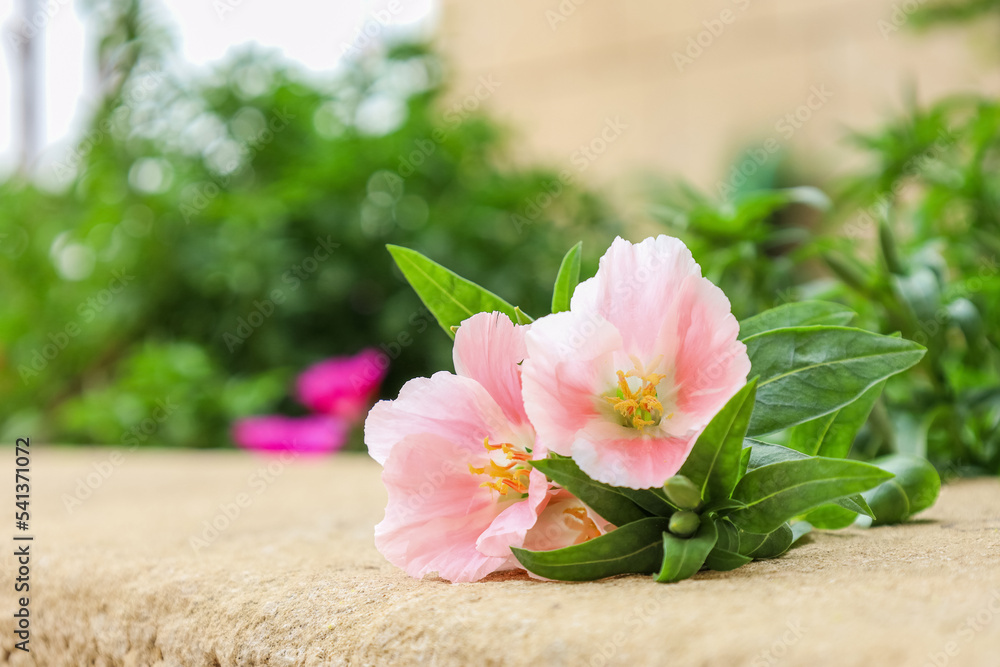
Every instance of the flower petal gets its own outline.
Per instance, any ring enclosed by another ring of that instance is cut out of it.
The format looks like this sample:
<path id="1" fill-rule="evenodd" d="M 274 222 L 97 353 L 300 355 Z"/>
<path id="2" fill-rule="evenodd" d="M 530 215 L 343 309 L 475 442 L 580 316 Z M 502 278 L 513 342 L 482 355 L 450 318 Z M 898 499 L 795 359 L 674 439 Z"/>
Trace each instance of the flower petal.
<path id="1" fill-rule="evenodd" d="M 477 314 L 462 322 L 455 336 L 453 355 L 455 370 L 458 375 L 474 379 L 482 385 L 500 406 L 509 420 L 516 425 L 528 423 L 521 392 L 520 364 L 526 356 L 524 334 L 527 327 L 515 325 L 505 314 L 494 312 Z"/>
<path id="2" fill-rule="evenodd" d="M 751 366 L 744 344 L 738 340 L 739 324 L 732 314 L 729 301 L 719 289 L 706 280 L 700 278 L 687 281 L 674 305 L 672 317 L 664 323 L 659 335 L 659 345 L 661 349 L 673 348 L 672 364 L 677 407 L 697 427 L 703 427 L 745 383 Z"/>
<path id="3" fill-rule="evenodd" d="M 525 337 L 528 357 L 522 365 L 523 392 L 526 411 L 537 433 L 539 448 L 568 456 L 577 431 L 599 415 L 600 396 L 615 380 L 614 353 L 622 344 L 620 335 L 610 323 L 598 315 L 589 316 L 585 313 L 563 312 L 541 318 L 532 324 Z"/>
<path id="4" fill-rule="evenodd" d="M 686 438 L 640 436 L 637 431 L 605 422 L 595 422 L 580 432 L 572 447 L 572 457 L 582 471 L 595 480 L 614 486 L 638 489 L 660 486 L 680 469 L 694 444 L 697 434 Z"/>
<path id="5" fill-rule="evenodd" d="M 488 556 L 477 550 L 476 541 L 490 526 L 501 510 L 490 491 L 479 486 L 480 480 L 469 472 L 464 462 L 469 455 L 461 446 L 435 435 L 423 434 L 406 438 L 394 448 L 385 463 L 382 477 L 389 495 L 385 517 L 375 528 L 375 546 L 392 563 L 416 578 L 434 572 L 453 582 L 474 581 L 506 565 L 509 558 Z"/>
<path id="6" fill-rule="evenodd" d="M 575 312 L 596 312 L 612 323 L 622 335 L 624 348 L 628 353 L 643 356 L 654 356 L 660 352 L 653 350 L 653 344 L 661 323 L 668 321 L 680 286 L 687 276 L 701 278 L 701 270 L 688 249 L 679 239 L 661 235 L 633 244 L 618 236 L 601 259 L 597 274 L 577 286 L 571 301 L 571 310 Z"/>
<path id="7" fill-rule="evenodd" d="M 564 489 L 557 489 L 549 492 L 544 506 L 535 525 L 528 533 L 523 544 L 524 548 L 536 551 L 547 551 L 575 545 L 603 534 L 614 527 L 585 505 L 580 500 Z"/>
<path id="8" fill-rule="evenodd" d="M 365 423 L 365 439 L 370 455 L 381 464 L 385 463 L 393 447 L 408 436 L 415 434 L 433 434 L 459 445 L 468 450 L 483 451 L 483 440 L 488 437 L 495 442 L 521 443 L 525 436 L 513 432 L 502 410 L 479 383 L 472 379 L 441 371 L 428 378 L 416 378 L 405 383 L 396 401 L 379 401 L 370 411 Z"/>
<path id="9" fill-rule="evenodd" d="M 509 503 L 477 540 L 477 549 L 487 555 L 497 557 L 507 557 L 511 555 L 510 546 L 522 546 L 527 533 L 535 524 L 546 499 L 549 487 L 550 486 L 544 474 L 534 469 L 530 472 L 528 497 L 522 500 Z"/>

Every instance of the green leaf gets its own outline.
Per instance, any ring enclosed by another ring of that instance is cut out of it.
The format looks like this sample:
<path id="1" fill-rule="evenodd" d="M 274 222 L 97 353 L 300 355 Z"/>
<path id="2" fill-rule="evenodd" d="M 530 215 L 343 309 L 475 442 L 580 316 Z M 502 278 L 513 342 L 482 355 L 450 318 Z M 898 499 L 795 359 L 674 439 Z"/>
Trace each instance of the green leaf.
<path id="1" fill-rule="evenodd" d="M 825 504 L 803 515 L 802 519 L 818 529 L 825 530 L 837 530 L 852 525 L 857 518 L 857 513 L 835 504 Z"/>
<path id="2" fill-rule="evenodd" d="M 570 301 L 576 286 L 579 281 L 581 261 L 582 242 L 578 242 L 566 254 L 562 260 L 553 289 L 552 306 L 552 313 L 564 312 L 570 310 Z"/>
<path id="3" fill-rule="evenodd" d="M 749 447 L 745 447 L 741 453 L 741 459 L 740 463 L 741 469 L 740 478 L 746 474 L 749 466 L 752 451 Z"/>
<path id="4" fill-rule="evenodd" d="M 453 272 L 416 251 L 395 245 L 386 246 L 408 282 L 448 335 L 454 339 L 453 327 L 457 327 L 464 320 L 480 312 L 501 311 L 516 323 L 518 319 L 515 307 L 484 288 L 459 276 Z"/>
<path id="5" fill-rule="evenodd" d="M 663 533 L 667 530 L 668 521 L 661 518 L 647 518 L 627 524 L 606 534 L 580 544 L 551 551 L 533 551 L 512 547 L 515 557 L 527 570 L 545 578 L 564 581 L 588 581 L 626 573 L 650 574 L 656 572 L 662 567 L 663 555 Z"/>
<path id="6" fill-rule="evenodd" d="M 855 312 L 840 304 L 822 301 L 803 301 L 799 302 L 784 304 L 750 317 L 740 322 L 740 339 L 743 340 L 751 336 L 775 329 L 802 326 L 827 325 L 845 325 L 855 317 Z"/>
<path id="7" fill-rule="evenodd" d="M 791 523 L 792 539 L 792 543 L 793 545 L 800 539 L 807 534 L 812 531 L 814 527 L 808 521 L 798 521 L 792 524 Z"/>
<path id="8" fill-rule="evenodd" d="M 710 569 L 720 571 L 728 571 L 750 562 L 752 558 L 739 554 L 740 538 L 740 532 L 728 519 L 720 518 L 716 523 L 718 538 L 715 546 L 705 562 L 705 566 Z"/>
<path id="9" fill-rule="evenodd" d="M 616 491 L 632 501 L 641 508 L 653 515 L 664 517 L 669 517 L 679 509 L 670 503 L 662 490 L 658 488 L 644 489 L 633 489 L 622 487 L 615 487 Z"/>
<path id="10" fill-rule="evenodd" d="M 719 517 L 716 521 L 716 526 L 718 530 L 718 538 L 716 548 L 738 553 L 740 542 L 740 531 L 727 519 Z"/>
<path id="11" fill-rule="evenodd" d="M 762 466 L 751 471 L 739 481 L 733 493 L 733 498 L 744 502 L 746 506 L 726 514 L 738 528 L 751 533 L 769 533 L 785 522 L 814 508 L 838 499 L 873 488 L 886 479 L 890 478 L 891 474 L 874 466 L 859 462 L 815 457 L 796 460 L 789 460 Z"/>
<path id="12" fill-rule="evenodd" d="M 883 218 L 879 220 L 879 236 L 880 246 L 886 267 L 891 274 L 902 275 L 906 274 L 906 270 L 888 220 Z"/>
<path id="13" fill-rule="evenodd" d="M 875 515 L 862 494 L 855 494 L 836 501 L 836 504 L 857 514 L 864 514 L 874 519 Z"/>
<path id="14" fill-rule="evenodd" d="M 662 565 L 659 572 L 655 578 L 659 582 L 676 582 L 690 577 L 699 571 L 717 542 L 718 535 L 714 520 L 707 516 L 703 516 L 701 524 L 698 530 L 692 537 L 683 538 L 664 532 L 662 536 L 663 542 L 663 554 Z"/>
<path id="15" fill-rule="evenodd" d="M 873 464 L 896 475 L 875 488 L 862 494 L 870 505 L 874 514 L 873 526 L 900 523 L 933 505 L 939 495 L 941 483 L 939 475 L 933 466 L 923 458 L 904 454 L 896 454 L 874 460 Z"/>
<path id="16" fill-rule="evenodd" d="M 749 454 L 748 472 L 764 466 L 791 460 L 803 460 L 809 458 L 808 455 L 784 446 L 765 442 L 747 437 L 744 441 L 744 454 Z"/>
<path id="17" fill-rule="evenodd" d="M 704 504 L 701 509 L 702 513 L 713 512 L 718 513 L 726 510 L 738 508 L 744 506 L 742 502 L 729 498 L 720 498 Z"/>
<path id="18" fill-rule="evenodd" d="M 783 461 L 798 460 L 804 460 L 811 457 L 798 451 L 783 446 L 747 438 L 744 442 L 745 446 L 744 454 L 750 454 L 750 461 L 749 468 L 753 469 Z M 845 510 L 849 510 L 852 514 L 851 520 L 853 521 L 857 514 L 865 514 L 874 518 L 870 509 L 861 494 L 854 494 L 834 501 L 833 505 L 838 505 Z M 831 510 L 830 517 L 833 522 L 839 517 L 843 520 L 844 514 L 835 510 Z M 816 523 L 815 528 L 833 528 L 832 526 L 820 525 Z M 828 506 L 824 505 L 812 512 L 819 512 Z M 811 517 L 814 513 L 810 512 L 807 516 Z M 819 513 L 820 518 L 825 515 Z"/>
<path id="19" fill-rule="evenodd" d="M 764 434 L 790 427 L 830 413 L 851 403 L 881 381 L 916 364 L 924 356 L 925 349 L 914 342 L 891 336 L 885 336 L 858 329 L 843 327 L 816 326 L 777 329 L 748 337 L 745 342 L 752 366 L 751 373 L 760 376 L 755 407 L 748 430 L 750 436 Z"/>
<path id="20" fill-rule="evenodd" d="M 811 455 L 818 455 L 833 458 L 846 458 L 859 429 L 863 426 L 885 385 L 885 381 L 876 384 L 866 391 L 857 399 L 851 403 L 822 417 L 799 424 L 791 429 L 788 444 L 790 448 Z"/>
<path id="21" fill-rule="evenodd" d="M 754 559 L 762 559 L 775 558 L 786 552 L 795 539 L 794 533 L 787 522 L 781 524 L 773 530 L 765 534 L 740 532 L 740 553 Z"/>
<path id="22" fill-rule="evenodd" d="M 544 473 L 547 477 L 573 494 L 605 520 L 617 526 L 622 526 L 631 522 L 646 518 L 650 515 L 621 493 L 621 489 L 593 480 L 582 471 L 572 459 L 563 457 L 552 457 L 541 460 L 531 461 L 532 466 Z"/>
<path id="23" fill-rule="evenodd" d="M 531 323 L 535 320 L 521 310 L 520 307 L 515 307 L 515 314 L 516 318 L 515 323 L 521 325 L 526 325 Z"/>
<path id="24" fill-rule="evenodd" d="M 706 501 L 719 498 L 728 498 L 740 477 L 743 440 L 754 409 L 757 381 L 755 377 L 738 391 L 715 416 L 700 435 L 679 473 L 692 481 L 699 489 L 702 499 Z"/>
<path id="25" fill-rule="evenodd" d="M 707 569 L 724 572 L 736 569 L 751 562 L 754 558 L 731 551 L 719 548 L 715 548 L 707 557 L 704 564 Z"/>

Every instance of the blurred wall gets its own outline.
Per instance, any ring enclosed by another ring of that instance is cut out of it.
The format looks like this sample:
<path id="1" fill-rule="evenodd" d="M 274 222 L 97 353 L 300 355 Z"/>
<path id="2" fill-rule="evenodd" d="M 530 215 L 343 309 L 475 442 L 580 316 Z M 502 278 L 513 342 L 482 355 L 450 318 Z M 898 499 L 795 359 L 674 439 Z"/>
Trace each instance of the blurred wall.
<path id="1" fill-rule="evenodd" d="M 484 104 L 517 130 L 521 155 L 560 163 L 597 181 L 621 180 L 621 174 L 645 167 L 659 168 L 717 192 L 739 149 L 754 146 L 769 153 L 786 147 L 813 177 L 827 178 L 857 162 L 859 154 L 846 148 L 842 140 L 847 128 L 867 129 L 901 106 L 911 83 L 922 102 L 956 91 L 1000 92 L 1000 66 L 996 25 L 917 32 L 908 26 L 909 13 L 924 0 L 695 0 L 664 2 L 660 0 L 443 0 L 439 42 L 458 75 L 452 95 L 455 104 Z"/>

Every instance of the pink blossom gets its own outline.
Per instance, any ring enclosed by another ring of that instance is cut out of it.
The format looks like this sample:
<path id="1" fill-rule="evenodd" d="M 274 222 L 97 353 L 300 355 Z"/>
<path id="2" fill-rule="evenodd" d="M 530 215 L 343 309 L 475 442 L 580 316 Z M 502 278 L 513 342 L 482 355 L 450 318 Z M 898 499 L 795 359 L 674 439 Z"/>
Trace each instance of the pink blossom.
<path id="1" fill-rule="evenodd" d="M 549 493 L 545 506 L 539 515 L 536 523 L 528 532 L 522 546 L 527 549 L 538 551 L 546 551 L 576 545 L 610 531 L 613 527 L 568 491 L 561 489 L 552 489 Z"/>
<path id="2" fill-rule="evenodd" d="M 679 470 L 700 432 L 744 382 L 751 366 L 744 345 L 738 341 L 738 325 L 724 292 L 703 277 L 689 250 L 679 240 L 662 235 L 634 245 L 618 237 L 602 258 L 596 276 L 580 284 L 572 297 L 570 310 L 536 320 L 525 337 L 528 356 L 522 367 L 525 406 L 542 448 L 572 457 L 591 478 L 620 487 L 646 488 L 660 485 Z"/>
<path id="3" fill-rule="evenodd" d="M 351 357 L 336 357 L 317 363 L 301 373 L 297 381 L 296 392 L 303 405 L 318 413 L 339 416 L 351 423 L 363 417 L 375 396 L 389 366 L 384 355 L 377 350 L 368 348 Z"/>
<path id="4" fill-rule="evenodd" d="M 515 325 L 501 313 L 479 313 L 463 322 L 456 335 L 454 350 L 456 374 L 441 372 L 406 383 L 395 401 L 381 401 L 370 411 L 365 427 L 365 440 L 371 455 L 384 466 L 382 477 L 389 496 L 384 520 L 376 526 L 375 545 L 388 560 L 416 578 L 434 572 L 453 582 L 475 581 L 494 571 L 517 567 L 509 547 L 521 545 L 549 499 L 549 485 L 544 475 L 527 464 L 533 455 L 534 433 L 525 413 L 521 396 L 519 363 L 524 359 L 524 327 Z"/>
<path id="5" fill-rule="evenodd" d="M 310 415 L 304 417 L 264 416 L 241 419 L 234 424 L 232 432 L 233 440 L 242 447 L 250 450 L 269 453 L 292 452 L 303 454 L 324 454 L 339 450 L 347 441 L 348 426 L 341 418 L 325 415 Z"/>

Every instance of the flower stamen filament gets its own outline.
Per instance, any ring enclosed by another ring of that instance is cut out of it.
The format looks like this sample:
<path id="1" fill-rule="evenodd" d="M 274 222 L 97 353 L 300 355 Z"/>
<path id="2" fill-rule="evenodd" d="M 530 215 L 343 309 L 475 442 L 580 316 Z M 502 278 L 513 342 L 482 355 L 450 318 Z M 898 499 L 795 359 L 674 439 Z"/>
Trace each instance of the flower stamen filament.
<path id="1" fill-rule="evenodd" d="M 645 373 L 635 369 L 626 372 L 617 370 L 618 383 L 614 396 L 605 396 L 606 400 L 611 404 L 615 412 L 619 414 L 624 419 L 627 426 L 631 426 L 641 431 L 645 427 L 659 424 L 663 416 L 663 407 L 657 395 L 657 386 L 666 375 L 655 373 Z M 637 389 L 633 390 L 628 383 L 628 378 L 638 378 L 641 383 Z M 673 415 L 667 415 L 668 419 Z"/>
<path id="2" fill-rule="evenodd" d="M 487 475 L 492 479 L 479 485 L 496 491 L 502 496 L 505 496 L 512 491 L 521 494 L 527 493 L 530 474 L 530 468 L 523 464 L 531 458 L 529 454 L 509 443 L 490 444 L 488 437 L 484 439 L 484 446 L 490 456 L 486 465 L 482 467 L 468 466 L 471 474 L 476 475 Z M 501 452 L 506 459 L 506 463 L 497 463 L 493 456 L 493 452 Z"/>

